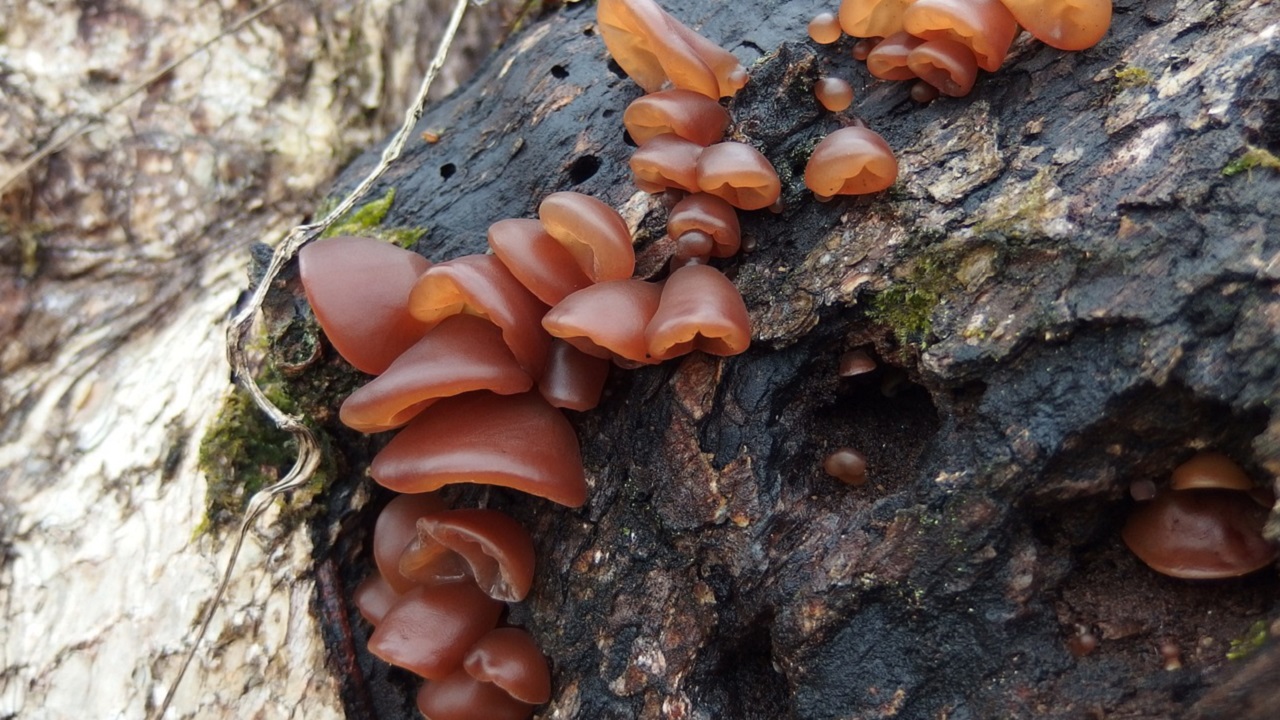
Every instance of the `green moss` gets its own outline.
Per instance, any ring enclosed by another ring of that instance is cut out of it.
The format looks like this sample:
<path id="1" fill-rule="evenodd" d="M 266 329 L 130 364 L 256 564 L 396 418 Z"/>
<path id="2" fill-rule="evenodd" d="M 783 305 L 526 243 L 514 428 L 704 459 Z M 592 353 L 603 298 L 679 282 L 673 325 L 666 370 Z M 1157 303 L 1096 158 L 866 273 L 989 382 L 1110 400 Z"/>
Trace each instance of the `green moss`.
<path id="1" fill-rule="evenodd" d="M 1245 172 L 1250 172 L 1255 168 L 1264 168 L 1280 172 L 1280 158 L 1266 149 L 1248 146 L 1246 151 L 1239 157 L 1228 163 L 1222 170 L 1222 175 L 1230 177 Z"/>
<path id="2" fill-rule="evenodd" d="M 1150 86 L 1154 81 L 1154 77 L 1148 70 L 1138 67 L 1129 66 L 1115 70 L 1114 75 L 1117 87 L 1122 90 Z"/>
<path id="3" fill-rule="evenodd" d="M 1052 179 L 1052 171 L 1047 167 L 1041 169 L 1033 178 L 1015 191 L 999 197 L 987 204 L 984 216 L 973 225 L 973 234 L 978 237 L 994 235 L 1009 239 L 1023 239 L 1043 234 L 1040 228 L 1051 215 L 1050 194 L 1056 187 Z"/>
<path id="4" fill-rule="evenodd" d="M 932 313 L 940 298 L 938 294 L 926 288 L 920 287 L 908 282 L 902 282 L 894 285 L 879 294 L 874 298 L 870 315 L 876 321 L 890 326 L 898 340 L 904 344 L 917 344 L 922 347 L 926 346 L 928 337 L 932 329 Z"/>
<path id="5" fill-rule="evenodd" d="M 1250 626 L 1243 637 L 1231 640 L 1229 649 L 1226 654 L 1227 659 L 1234 661 L 1245 658 L 1261 647 L 1269 637 L 1267 622 L 1259 620 Z"/>
<path id="6" fill-rule="evenodd" d="M 325 238 L 346 235 L 357 235 L 382 239 L 407 249 L 424 236 L 429 231 L 426 227 L 404 228 L 384 228 L 383 223 L 394 202 L 396 192 L 394 188 L 389 188 L 383 196 L 353 210 L 330 226 L 321 236 Z M 323 202 L 316 210 L 316 217 L 324 217 L 337 205 L 335 200 Z"/>

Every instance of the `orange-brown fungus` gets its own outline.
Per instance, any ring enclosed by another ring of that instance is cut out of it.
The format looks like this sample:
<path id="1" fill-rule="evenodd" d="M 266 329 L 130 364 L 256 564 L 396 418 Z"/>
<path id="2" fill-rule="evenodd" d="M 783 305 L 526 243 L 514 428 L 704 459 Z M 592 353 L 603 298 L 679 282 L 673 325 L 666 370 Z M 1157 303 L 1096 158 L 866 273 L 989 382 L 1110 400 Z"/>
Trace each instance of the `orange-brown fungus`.
<path id="1" fill-rule="evenodd" d="M 823 77 L 814 86 L 815 95 L 824 108 L 833 112 L 839 112 L 845 110 L 853 103 L 854 93 L 849 83 L 841 79 L 832 77 Z"/>
<path id="2" fill-rule="evenodd" d="M 303 247 L 299 254 L 299 272 L 306 295 L 319 324 L 338 353 L 358 370 L 377 375 L 426 332 L 427 325 L 411 316 L 404 305 L 411 288 L 430 263 L 423 257 L 385 242 L 369 238 L 345 236 L 319 240 Z"/>
<path id="3" fill-rule="evenodd" d="M 876 369 L 877 364 L 865 350 L 853 350 L 840 355 L 838 373 L 840 377 L 851 377 L 871 372 Z"/>
<path id="4" fill-rule="evenodd" d="M 831 133 L 816 146 L 806 167 L 804 176 L 806 186 L 821 199 L 843 194 L 868 194 L 886 189 L 896 181 L 898 167 L 896 159 L 887 143 L 880 135 L 866 128 L 846 127 Z"/>
<path id="5" fill-rule="evenodd" d="M 851 486 L 859 486 L 866 483 L 866 461 L 863 455 L 848 447 L 838 449 L 830 454 L 824 459 L 823 468 L 827 474 Z"/>
<path id="6" fill-rule="evenodd" d="M 829 12 L 823 12 L 812 18 L 807 27 L 809 37 L 815 42 L 822 45 L 827 45 L 837 42 L 840 38 L 842 33 L 840 23 L 834 14 Z"/>
<path id="7" fill-rule="evenodd" d="M 750 342 L 750 321 L 741 295 L 732 282 L 716 269 L 703 265 L 686 265 L 673 271 L 663 289 L 659 306 L 645 332 L 648 354 L 653 360 L 662 361 L 685 354 L 695 349 L 721 356 L 736 355 L 746 350 Z"/>
<path id="8" fill-rule="evenodd" d="M 526 392 L 533 387 L 533 379 L 520 366 L 503 339 L 501 330 L 484 319 L 469 315 L 457 315 L 445 319 L 395 361 L 384 373 L 351 394 L 341 406 L 340 417 L 344 424 L 361 432 L 372 433 L 393 429 L 406 423 L 423 409 L 440 398 L 478 390 L 485 390 L 504 395 Z"/>
<path id="9" fill-rule="evenodd" d="M 602 358 L 619 358 L 635 363 L 648 363 L 643 332 L 658 308 L 662 286 L 636 279 L 629 279 L 600 283 L 573 294 L 549 311 L 543 319 L 543 325 L 552 336 L 563 339 L 589 355 Z"/>
<path id="10" fill-rule="evenodd" d="M 1113 0 L 1001 0 L 1019 24 L 1035 37 L 1045 43 L 1058 49 L 1072 51 L 1085 49 L 1097 44 L 1110 28 Z"/>
<path id="11" fill-rule="evenodd" d="M 409 311 L 416 318 L 434 326 L 446 318 L 461 313 L 476 315 L 488 320 L 501 329 L 503 338 L 521 366 L 533 377 L 539 376 L 544 366 L 550 339 L 537 324 L 547 308 L 511 274 L 497 257 L 489 255 L 468 255 L 434 265 L 425 272 L 414 286 L 408 298 Z"/>
<path id="12" fill-rule="evenodd" d="M 1239 465 L 1221 453 L 1209 451 L 1201 451 L 1177 467 L 1171 475 L 1171 487 L 1175 490 L 1202 489 L 1216 489 L 1248 491 L 1256 486 Z"/>
<path id="13" fill-rule="evenodd" d="M 680 89 L 670 89 L 642 96 L 631 103 L 624 112 L 623 121 L 628 132 L 637 145 L 642 146 L 659 135 L 672 134 L 702 146 L 710 145 L 722 139 L 730 120 L 727 110 L 716 101 L 699 93 Z"/>
<path id="14" fill-rule="evenodd" d="M 873 48 L 866 58 L 868 71 L 877 78 L 896 81 L 912 79 L 916 77 L 908 65 L 908 55 L 914 49 L 924 41 L 903 32 L 887 37 Z"/>
<path id="15" fill-rule="evenodd" d="M 554 407 L 579 411 L 590 410 L 598 405 L 608 374 L 610 364 L 608 359 L 590 356 L 562 339 L 556 338 L 552 343 L 546 370 L 538 382 L 539 393 Z"/>
<path id="16" fill-rule="evenodd" d="M 376 521 L 373 538 L 373 554 L 378 573 L 395 593 L 404 593 L 416 583 L 399 573 L 399 559 L 406 546 L 417 537 L 416 522 L 420 517 L 444 510 L 447 504 L 435 493 L 399 495 L 390 501 L 379 514 Z"/>
<path id="17" fill-rule="evenodd" d="M 866 38 L 861 39 L 854 43 L 851 52 L 852 57 L 856 60 L 865 62 L 874 48 L 879 44 L 881 38 Z"/>
<path id="18" fill-rule="evenodd" d="M 999 69 L 1017 32 L 1017 23 L 1013 16 L 999 0 L 916 0 L 905 11 L 903 18 L 906 31 L 925 40 L 948 39 L 968 46 L 975 55 L 979 67 L 992 72 Z"/>
<path id="19" fill-rule="evenodd" d="M 610 54 L 635 82 L 648 92 L 659 91 L 668 80 L 676 87 L 700 93 L 712 99 L 732 96 L 747 82 L 746 72 L 734 56 L 674 19 L 652 0 L 600 0 L 597 4 L 597 17 L 600 33 Z"/>
<path id="20" fill-rule="evenodd" d="M 442 679 L 424 683 L 417 696 L 417 707 L 427 720 L 525 720 L 532 715 L 534 706 L 517 700 L 492 683 L 484 682 L 475 679 L 463 669 L 459 669 Z"/>
<path id="21" fill-rule="evenodd" d="M 917 76 L 937 89 L 943 94 L 953 97 L 963 97 L 971 91 L 976 80 L 978 68 L 976 58 L 967 46 L 950 40 L 929 40 L 910 51 L 907 60 L 909 69 Z"/>
<path id="22" fill-rule="evenodd" d="M 937 88 L 930 84 L 924 81 L 919 81 L 913 84 L 909 94 L 912 100 L 921 104 L 926 104 L 930 103 L 938 98 L 940 94 Z"/>
<path id="23" fill-rule="evenodd" d="M 599 200 L 581 193 L 565 191 L 553 193 L 544 198 L 539 207 L 539 218 L 545 230 L 565 247 L 592 282 L 629 278 L 634 271 L 635 259 L 630 232 L 625 222 L 615 210 Z"/>
<path id="24" fill-rule="evenodd" d="M 564 245 L 546 233 L 540 221 L 531 219 L 506 219 L 493 223 L 488 230 L 488 243 L 494 253 L 516 279 L 545 304 L 554 305 L 568 295 L 591 284 L 591 280 Z"/>
<path id="25" fill-rule="evenodd" d="M 396 593 L 380 573 L 375 572 L 359 584 L 353 596 L 354 603 L 363 618 L 374 625 L 380 623 L 387 611 L 401 599 L 400 594 Z"/>
<path id="26" fill-rule="evenodd" d="M 767 208 L 779 200 L 781 192 L 781 183 L 773 167 L 765 157 L 752 146 L 736 142 L 724 142 L 705 148 L 699 158 L 697 164 L 697 175 L 698 189 L 721 198 L 737 208 L 751 210 Z"/>
<path id="27" fill-rule="evenodd" d="M 697 161 L 704 149 L 701 145 L 691 142 L 673 134 L 663 134 L 652 139 L 637 149 L 629 161 L 637 187 L 648 193 L 662 193 L 671 187 L 693 193 L 698 191 Z"/>
<path id="28" fill-rule="evenodd" d="M 450 484 L 467 482 L 509 487 L 571 507 L 580 507 L 586 499 L 586 486 L 576 435 L 564 415 L 536 394 L 498 396 L 487 393 L 472 393 L 439 401 L 422 412 L 374 458 L 369 472 L 377 482 L 397 492 L 427 492 Z"/>
<path id="29" fill-rule="evenodd" d="M 852 36 L 861 38 L 886 37 L 903 31 L 903 12 L 915 0 L 842 0 L 839 10 L 839 22 L 844 31 Z"/>
<path id="30" fill-rule="evenodd" d="M 486 595 L 473 583 L 468 581 L 429 586 L 416 586 L 409 590 L 384 616 L 369 639 L 369 652 L 385 661 L 428 679 L 439 679 L 448 675 L 461 665 L 469 648 L 495 626 L 504 605 Z"/>
<path id="31" fill-rule="evenodd" d="M 1248 493 L 1230 490 L 1182 490 L 1162 492 L 1153 500 L 1135 507 L 1122 532 L 1123 541 L 1141 560 L 1160 573 L 1185 579 L 1214 579 L 1241 576 L 1266 567 L 1274 562 L 1277 549 L 1261 535 L 1268 511 L 1257 504 Z"/>
<path id="32" fill-rule="evenodd" d="M 532 705 L 542 704 L 549 701 L 551 692 L 550 675 L 546 659 L 531 636 L 525 631 L 517 628 L 505 627 L 492 630 L 477 642 L 467 654 L 462 664 L 470 675 L 480 681 L 493 683 L 508 692 L 512 697 Z"/>
<path id="33" fill-rule="evenodd" d="M 459 569 L 474 581 L 489 597 L 506 602 L 520 602 L 527 596 L 533 580 L 535 560 L 532 539 L 527 531 L 518 521 L 502 512 L 485 509 L 454 509 L 430 514 L 417 519 L 415 537 L 403 550 L 398 562 L 398 572 L 415 583 L 430 585 L 456 580 Z"/>
<path id="34" fill-rule="evenodd" d="M 716 196 L 704 193 L 697 193 L 685 197 L 673 207 L 668 217 L 667 234 L 679 243 L 687 234 L 698 232 L 711 240 L 711 246 L 705 255 L 722 258 L 731 257 L 739 251 L 741 244 L 741 230 L 736 211 L 728 202 Z"/>

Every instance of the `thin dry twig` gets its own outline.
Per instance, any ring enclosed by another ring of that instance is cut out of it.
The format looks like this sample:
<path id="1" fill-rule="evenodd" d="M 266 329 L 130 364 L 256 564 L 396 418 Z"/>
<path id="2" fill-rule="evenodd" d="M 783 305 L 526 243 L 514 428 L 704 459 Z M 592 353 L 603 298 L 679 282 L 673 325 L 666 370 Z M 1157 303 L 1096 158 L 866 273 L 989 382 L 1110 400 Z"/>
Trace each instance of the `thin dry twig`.
<path id="1" fill-rule="evenodd" d="M 415 97 L 399 129 L 383 152 L 377 165 L 323 220 L 294 227 L 277 247 L 263 275 L 246 305 L 233 318 L 227 332 L 228 356 L 235 380 L 253 399 L 256 405 L 281 429 L 290 433 L 297 442 L 298 456 L 289 473 L 278 482 L 256 493 L 249 503 L 217 589 L 205 612 L 177 674 L 155 716 L 161 719 L 167 711 L 186 672 L 204 637 L 230 582 L 243 542 L 254 522 L 281 495 L 304 486 L 314 474 L 321 460 L 321 450 L 313 433 L 300 419 L 284 412 L 267 398 L 250 372 L 247 348 L 255 320 L 275 279 L 302 246 L 314 239 L 337 220 L 347 214 L 398 157 L 425 109 L 429 89 L 440 72 L 464 16 L 470 0 L 456 0 L 451 17 Z"/>

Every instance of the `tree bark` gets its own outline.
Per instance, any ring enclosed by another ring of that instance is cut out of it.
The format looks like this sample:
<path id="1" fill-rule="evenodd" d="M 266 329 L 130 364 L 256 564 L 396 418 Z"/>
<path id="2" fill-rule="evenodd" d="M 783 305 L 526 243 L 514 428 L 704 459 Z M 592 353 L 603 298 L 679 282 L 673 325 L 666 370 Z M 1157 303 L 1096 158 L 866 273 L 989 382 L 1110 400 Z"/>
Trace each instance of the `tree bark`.
<path id="1" fill-rule="evenodd" d="M 533 597 L 510 614 L 539 639 L 555 666 L 555 697 L 541 718 L 707 718 L 1272 717 L 1279 702 L 1274 682 L 1247 683 L 1274 672 L 1278 580 L 1272 568 L 1241 580 L 1195 583 L 1159 576 L 1131 555 L 1119 538 L 1133 480 L 1162 480 L 1198 447 L 1223 450 L 1266 486 L 1280 473 L 1279 355 L 1280 175 L 1265 167 L 1228 175 L 1249 148 L 1280 151 L 1280 53 L 1274 4 L 1254 1 L 1122 0 L 1100 46 L 1066 54 L 1022 36 L 1001 72 L 983 76 L 971 96 L 916 107 L 906 85 L 874 82 L 848 57 L 849 42 L 815 47 L 803 28 L 824 3 L 690 1 L 668 9 L 748 64 L 752 81 L 730 105 L 733 137 L 761 148 L 783 178 L 785 211 L 742 215 L 754 251 L 724 265 L 748 300 L 756 342 L 745 355 L 724 361 L 703 357 L 613 375 L 602 406 L 575 418 L 593 494 L 584 510 L 569 511 L 508 492 L 475 488 L 453 493 L 457 505 L 486 502 L 519 516 L 537 536 L 541 568 Z M 485 227 L 501 218 L 533 216 L 539 199 L 556 190 L 584 191 L 620 209 L 636 231 L 642 274 L 661 270 L 666 200 L 635 192 L 621 112 L 641 91 L 609 63 L 587 3 L 568 5 L 512 40 L 469 85 L 423 118 L 439 142 L 416 144 L 383 181 L 397 192 L 388 226 L 429 228 L 415 248 L 435 261 L 484 250 Z M 816 203 L 799 178 L 814 143 L 855 116 L 820 111 L 811 88 L 826 73 L 848 78 L 857 90 L 856 114 L 894 146 L 902 166 L 899 184 L 879 196 Z M 292 391 L 328 429 L 350 473 L 331 487 L 331 516 L 313 531 L 322 555 L 348 587 L 367 572 L 366 531 L 346 512 L 370 487 L 359 477 L 377 444 L 339 428 L 333 413 L 333 383 L 352 384 L 328 350 L 292 382 Z M 361 655 L 368 626 L 333 607 L 334 661 L 360 672 L 342 674 L 350 716 L 413 717 L 411 679 Z M 868 456 L 870 483 L 849 489 L 823 474 L 822 458 L 844 445 Z M 293 337 L 316 333 L 285 292 L 275 312 L 290 328 L 277 349 L 291 357 Z M 867 350 L 881 365 L 870 377 L 838 378 L 841 353 Z M 374 161 L 371 153 L 348 168 L 337 187 L 349 187 Z M 1068 649 L 1084 633 L 1098 638 L 1097 650 L 1077 658 Z"/>

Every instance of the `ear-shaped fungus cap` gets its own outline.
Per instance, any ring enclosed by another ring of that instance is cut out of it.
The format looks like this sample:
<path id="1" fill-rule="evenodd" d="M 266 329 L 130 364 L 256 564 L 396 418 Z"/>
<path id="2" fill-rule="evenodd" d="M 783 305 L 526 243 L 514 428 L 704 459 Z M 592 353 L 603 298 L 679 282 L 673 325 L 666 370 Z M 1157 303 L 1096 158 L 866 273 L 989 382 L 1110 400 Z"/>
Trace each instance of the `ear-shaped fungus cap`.
<path id="1" fill-rule="evenodd" d="M 535 394 L 497 396 L 486 393 L 473 393 L 442 400 L 423 411 L 374 458 L 369 472 L 378 483 L 398 492 L 422 492 L 461 482 L 506 486 L 571 507 L 579 507 L 585 502 L 587 489 L 576 435 L 563 414 Z"/>
<path id="2" fill-rule="evenodd" d="M 427 720 L 526 720 L 532 715 L 534 706 L 517 700 L 494 684 L 477 680 L 461 668 L 442 679 L 429 681 L 421 687 L 417 696 L 417 708 Z"/>
<path id="3" fill-rule="evenodd" d="M 667 234 L 678 241 L 684 235 L 691 232 L 700 232 L 709 236 L 713 243 L 708 255 L 722 258 L 731 257 L 737 253 L 741 246 L 740 224 L 735 210 L 728 202 L 716 196 L 704 193 L 697 193 L 685 197 L 672 208 L 667 221 Z"/>
<path id="4" fill-rule="evenodd" d="M 906 10 L 903 17 L 906 31 L 925 40 L 949 39 L 968 46 L 975 55 L 979 67 L 992 72 L 999 69 L 1017 32 L 1017 22 L 1000 0 L 916 0 Z"/>
<path id="5" fill-rule="evenodd" d="M 493 223 L 488 230 L 488 242 L 495 255 L 521 284 L 548 306 L 554 305 L 573 292 L 593 283 L 567 248 L 545 231 L 540 221 L 531 219 L 506 219 Z"/>
<path id="6" fill-rule="evenodd" d="M 302 248 L 298 257 L 301 280 L 309 302 L 322 329 L 340 355 L 360 371 L 371 374 L 380 374 L 406 349 L 425 333 L 427 325 L 411 316 L 404 305 L 411 289 L 430 263 L 423 257 L 385 242 L 369 238 L 345 236 L 318 240 Z"/>
<path id="7" fill-rule="evenodd" d="M 405 668 L 426 679 L 439 679 L 448 675 L 461 665 L 468 650 L 496 624 L 504 605 L 488 597 L 473 583 L 464 581 L 432 586 L 417 586 L 409 590 L 384 616 L 369 639 L 369 651 L 386 662 Z"/>
<path id="8" fill-rule="evenodd" d="M 439 512 L 419 518 L 416 525 L 416 536 L 404 549 L 398 561 L 399 573 L 417 583 L 428 585 L 455 580 L 457 570 L 463 570 L 489 597 L 506 602 L 519 602 L 526 597 L 532 584 L 535 564 L 533 543 L 528 531 L 513 518 L 499 511 L 486 509 L 458 509 Z"/>
<path id="9" fill-rule="evenodd" d="M 907 58 L 908 67 L 917 76 L 936 88 L 943 94 L 954 97 L 962 97 L 970 92 L 976 80 L 978 69 L 976 59 L 971 50 L 963 44 L 944 39 L 924 42 L 911 50 Z"/>
<path id="10" fill-rule="evenodd" d="M 1142 561 L 1160 573 L 1185 579 L 1215 579 L 1241 576 L 1270 565 L 1276 559 L 1276 548 L 1261 535 L 1268 511 L 1255 503 L 1248 493 L 1230 490 L 1183 490 L 1166 492 L 1134 509 L 1121 533 L 1125 543 Z"/>
<path id="11" fill-rule="evenodd" d="M 692 192 L 698 192 L 698 181 L 697 162 L 704 150 L 702 146 L 671 134 L 658 135 L 637 149 L 629 161 L 637 187 L 648 193 L 660 193 L 672 188 Z"/>
<path id="12" fill-rule="evenodd" d="M 552 336 L 563 339 L 588 355 L 601 358 L 617 357 L 635 363 L 651 363 L 646 354 L 645 329 L 658 307 L 662 290 L 660 285 L 636 279 L 628 279 L 600 283 L 573 294 L 549 311 L 543 319 L 543 325 Z"/>
<path id="13" fill-rule="evenodd" d="M 455 315 L 445 319 L 395 361 L 384 373 L 351 394 L 341 405 L 340 418 L 345 425 L 362 432 L 371 433 L 393 429 L 407 423 L 419 412 L 440 398 L 478 390 L 485 390 L 504 395 L 526 392 L 533 386 L 533 379 L 519 365 L 504 340 L 500 329 L 486 320 L 472 315 Z"/>
<path id="14" fill-rule="evenodd" d="M 697 92 L 713 99 L 732 96 L 746 83 L 747 75 L 740 63 L 729 53 L 674 19 L 652 0 L 600 0 L 597 4 L 597 19 L 601 35 L 610 54 L 632 79 L 648 92 L 657 92 L 668 79 L 676 87 Z"/>
<path id="15" fill-rule="evenodd" d="M 1216 489 L 1246 491 L 1254 489 L 1253 482 L 1240 466 L 1228 457 L 1220 453 L 1211 451 L 1202 451 L 1177 467 L 1171 475 L 1171 489 L 1176 490 L 1201 489 Z"/>
<path id="16" fill-rule="evenodd" d="M 680 89 L 670 89 L 642 96 L 631 103 L 624 113 L 623 120 L 625 127 L 637 145 L 642 146 L 659 135 L 672 134 L 699 145 L 706 146 L 721 140 L 729 124 L 729 113 L 718 102 L 699 93 Z"/>
<path id="17" fill-rule="evenodd" d="M 588 355 L 564 340 L 557 338 L 552 342 L 546 370 L 538 382 L 539 392 L 546 401 L 554 407 L 579 411 L 590 410 L 598 405 L 608 374 L 610 364 L 608 359 Z"/>
<path id="18" fill-rule="evenodd" d="M 804 175 L 806 186 L 822 200 L 841 194 L 868 194 L 886 189 L 896 181 L 898 166 L 891 149 L 881 136 L 870 129 L 858 127 L 846 127 L 831 133 L 816 146 L 806 166 Z"/>
<path id="19" fill-rule="evenodd" d="M 752 146 L 737 142 L 722 142 L 704 149 L 697 162 L 697 175 L 698 189 L 721 198 L 739 209 L 754 210 L 769 207 L 777 201 L 781 193 L 781 183 L 773 167 L 765 157 Z"/>
<path id="20" fill-rule="evenodd" d="M 842 0 L 839 10 L 839 22 L 844 31 L 852 36 L 861 38 L 886 37 L 903 31 L 903 12 L 914 0 Z"/>
<path id="21" fill-rule="evenodd" d="M 628 278 L 634 272 L 635 258 L 630 232 L 624 220 L 614 209 L 597 199 L 581 193 L 566 191 L 549 194 L 539 205 L 539 218 L 546 232 L 562 244 L 593 283 Z"/>
<path id="22" fill-rule="evenodd" d="M 496 257 L 488 255 L 468 255 L 434 265 L 422 274 L 409 296 L 409 309 L 413 316 L 433 326 L 450 316 L 461 313 L 473 314 L 485 318 L 501 329 L 503 338 L 521 366 L 534 378 L 541 374 L 550 340 L 537 324 L 547 308 L 516 279 Z"/>
<path id="23" fill-rule="evenodd" d="M 401 599 L 400 594 L 395 592 L 379 572 L 374 572 L 359 584 L 353 596 L 354 603 L 363 618 L 374 626 L 380 623 L 387 611 Z"/>
<path id="24" fill-rule="evenodd" d="M 659 306 L 645 333 L 650 358 L 660 361 L 683 355 L 695 349 L 721 356 L 736 355 L 746 350 L 750 342 L 750 321 L 741 295 L 731 281 L 716 269 L 703 265 L 686 265 L 673 271 L 663 289 Z"/>
<path id="25" fill-rule="evenodd" d="M 1082 50 L 1097 44 L 1105 35 L 1110 26 L 1113 5 L 1112 0 L 1001 0 L 1019 24 L 1039 40 L 1058 49 L 1070 51 Z"/>
<path id="26" fill-rule="evenodd" d="M 414 585 L 415 581 L 405 577 L 399 572 L 399 559 L 404 550 L 417 536 L 417 520 L 424 516 L 446 510 L 447 504 L 435 493 L 401 494 L 391 500 L 379 514 L 375 524 L 373 539 L 373 555 L 378 572 L 395 593 L 403 593 Z"/>
<path id="27" fill-rule="evenodd" d="M 533 705 L 549 702 L 551 692 L 550 675 L 546 659 L 529 633 L 519 628 L 505 627 L 492 630 L 477 642 L 468 653 L 463 663 L 464 669 L 473 677 L 480 681 L 492 683 L 505 690 L 514 698 Z"/>
<path id="28" fill-rule="evenodd" d="M 913 79 L 917 75 L 909 68 L 908 59 L 911 51 L 924 41 L 902 31 L 886 38 L 871 49 L 866 58 L 868 71 L 875 77 L 886 80 L 897 81 Z"/>

